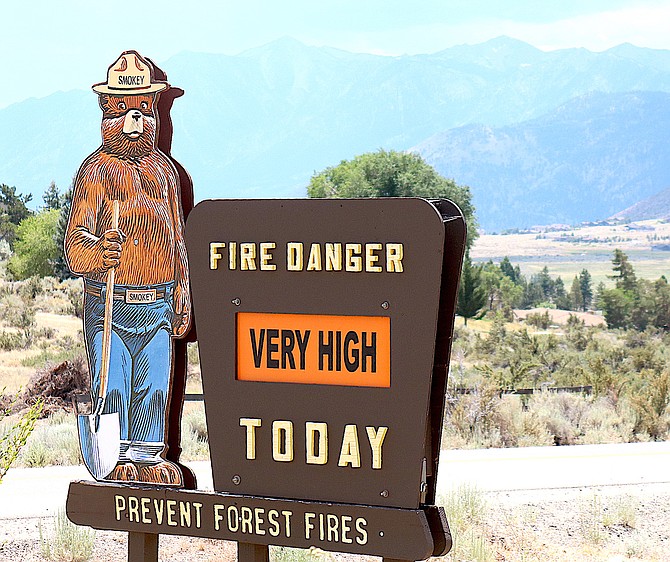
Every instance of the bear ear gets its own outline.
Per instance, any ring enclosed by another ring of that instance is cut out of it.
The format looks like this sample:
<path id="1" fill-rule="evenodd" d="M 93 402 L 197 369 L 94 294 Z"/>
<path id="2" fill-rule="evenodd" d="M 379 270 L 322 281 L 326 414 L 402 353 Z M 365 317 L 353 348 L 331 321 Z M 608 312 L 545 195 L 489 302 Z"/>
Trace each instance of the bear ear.
<path id="1" fill-rule="evenodd" d="M 100 94 L 98 95 L 99 99 L 99 104 L 104 114 L 105 113 L 110 109 L 109 102 L 109 96 L 105 94 Z"/>

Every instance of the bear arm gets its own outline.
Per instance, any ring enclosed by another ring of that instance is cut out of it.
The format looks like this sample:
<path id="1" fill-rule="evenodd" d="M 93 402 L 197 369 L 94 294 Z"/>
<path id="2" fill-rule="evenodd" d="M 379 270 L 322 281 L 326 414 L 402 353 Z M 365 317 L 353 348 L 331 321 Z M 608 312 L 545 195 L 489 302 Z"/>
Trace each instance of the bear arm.
<path id="1" fill-rule="evenodd" d="M 175 233 L 176 258 L 175 263 L 175 315 L 174 336 L 180 337 L 186 334 L 191 321 L 191 309 L 188 261 L 183 231 L 184 222 L 180 199 L 180 191 L 178 183 L 170 181 L 169 192 L 171 210 Z"/>
<path id="2" fill-rule="evenodd" d="M 96 217 L 102 205 L 102 193 L 100 189 L 95 190 L 84 184 L 80 175 L 75 183 L 75 190 L 73 195 L 71 211 L 64 243 L 65 256 L 71 270 L 74 274 L 81 275 L 103 272 L 102 249 L 99 237 L 94 234 L 96 227 Z"/>
<path id="3" fill-rule="evenodd" d="M 84 275 L 94 273 L 100 273 L 104 271 L 102 264 L 102 252 L 100 246 L 100 239 L 87 230 L 85 227 L 80 226 L 72 229 L 66 242 L 65 249 L 67 261 L 73 273 L 77 275 Z"/>

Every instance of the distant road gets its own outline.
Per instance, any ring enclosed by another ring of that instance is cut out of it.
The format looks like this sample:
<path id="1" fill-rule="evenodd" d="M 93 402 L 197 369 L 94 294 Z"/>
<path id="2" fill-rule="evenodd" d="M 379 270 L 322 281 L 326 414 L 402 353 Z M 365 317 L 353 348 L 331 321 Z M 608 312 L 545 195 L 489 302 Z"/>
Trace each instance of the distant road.
<path id="1" fill-rule="evenodd" d="M 463 483 L 475 484 L 483 491 L 504 491 L 590 487 L 601 486 L 670 483 L 670 442 L 567 446 L 561 447 L 535 447 L 508 449 L 448 450 L 442 452 L 438 477 L 438 487 L 441 491 Z"/>
<path id="2" fill-rule="evenodd" d="M 534 447 L 514 449 L 448 450 L 442 452 L 438 477 L 438 493 L 463 484 L 472 484 L 481 490 L 490 492 L 539 490 L 623 485 L 636 485 L 670 483 L 670 442 L 556 447 Z M 0 528 L 2 519 L 51 516 L 64 507 L 69 481 L 90 478 L 83 466 L 73 467 L 50 467 L 39 469 L 11 469 L 0 486 Z M 200 489 L 212 489 L 211 472 L 208 462 L 187 463 L 196 471 Z"/>

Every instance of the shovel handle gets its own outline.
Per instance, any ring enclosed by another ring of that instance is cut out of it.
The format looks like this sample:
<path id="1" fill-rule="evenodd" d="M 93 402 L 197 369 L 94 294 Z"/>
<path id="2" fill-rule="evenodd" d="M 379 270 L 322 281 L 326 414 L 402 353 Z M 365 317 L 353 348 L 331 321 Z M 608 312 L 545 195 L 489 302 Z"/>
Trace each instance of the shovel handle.
<path id="1" fill-rule="evenodd" d="M 111 334 L 112 320 L 113 298 L 115 279 L 115 268 L 108 268 L 107 275 L 105 297 L 105 306 L 103 324 L 102 351 L 100 379 L 98 398 L 104 400 L 106 395 L 109 366 L 111 351 Z M 112 205 L 112 229 L 117 230 L 119 223 L 119 200 L 113 200 Z"/>

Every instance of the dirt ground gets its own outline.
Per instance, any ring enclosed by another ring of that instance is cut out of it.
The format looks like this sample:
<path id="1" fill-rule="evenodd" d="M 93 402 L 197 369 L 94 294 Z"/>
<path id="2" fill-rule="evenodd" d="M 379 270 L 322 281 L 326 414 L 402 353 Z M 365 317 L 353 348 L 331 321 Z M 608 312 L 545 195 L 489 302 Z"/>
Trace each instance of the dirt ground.
<path id="1" fill-rule="evenodd" d="M 493 561 L 510 561 L 574 562 L 579 561 L 670 561 L 670 484 L 643 485 L 550 490 L 485 493 L 486 509 L 483 533 Z M 44 561 L 41 554 L 40 525 L 45 538 L 53 532 L 53 519 L 28 518 L 16 520 L 0 520 L 0 561 Z M 160 560 L 175 562 L 236 560 L 236 547 L 232 542 L 167 536 L 160 537 Z M 127 540 L 125 532 L 96 531 L 92 561 L 125 561 L 127 554 Z M 341 562 L 365 562 L 379 559 L 346 555 L 335 555 L 318 551 L 310 555 L 313 560 L 337 560 Z M 278 551 L 271 549 L 271 558 L 278 560 Z M 467 560 L 449 555 L 445 560 Z M 465 538 L 454 536 L 455 543 Z M 293 557 L 297 562 L 305 558 Z"/>

